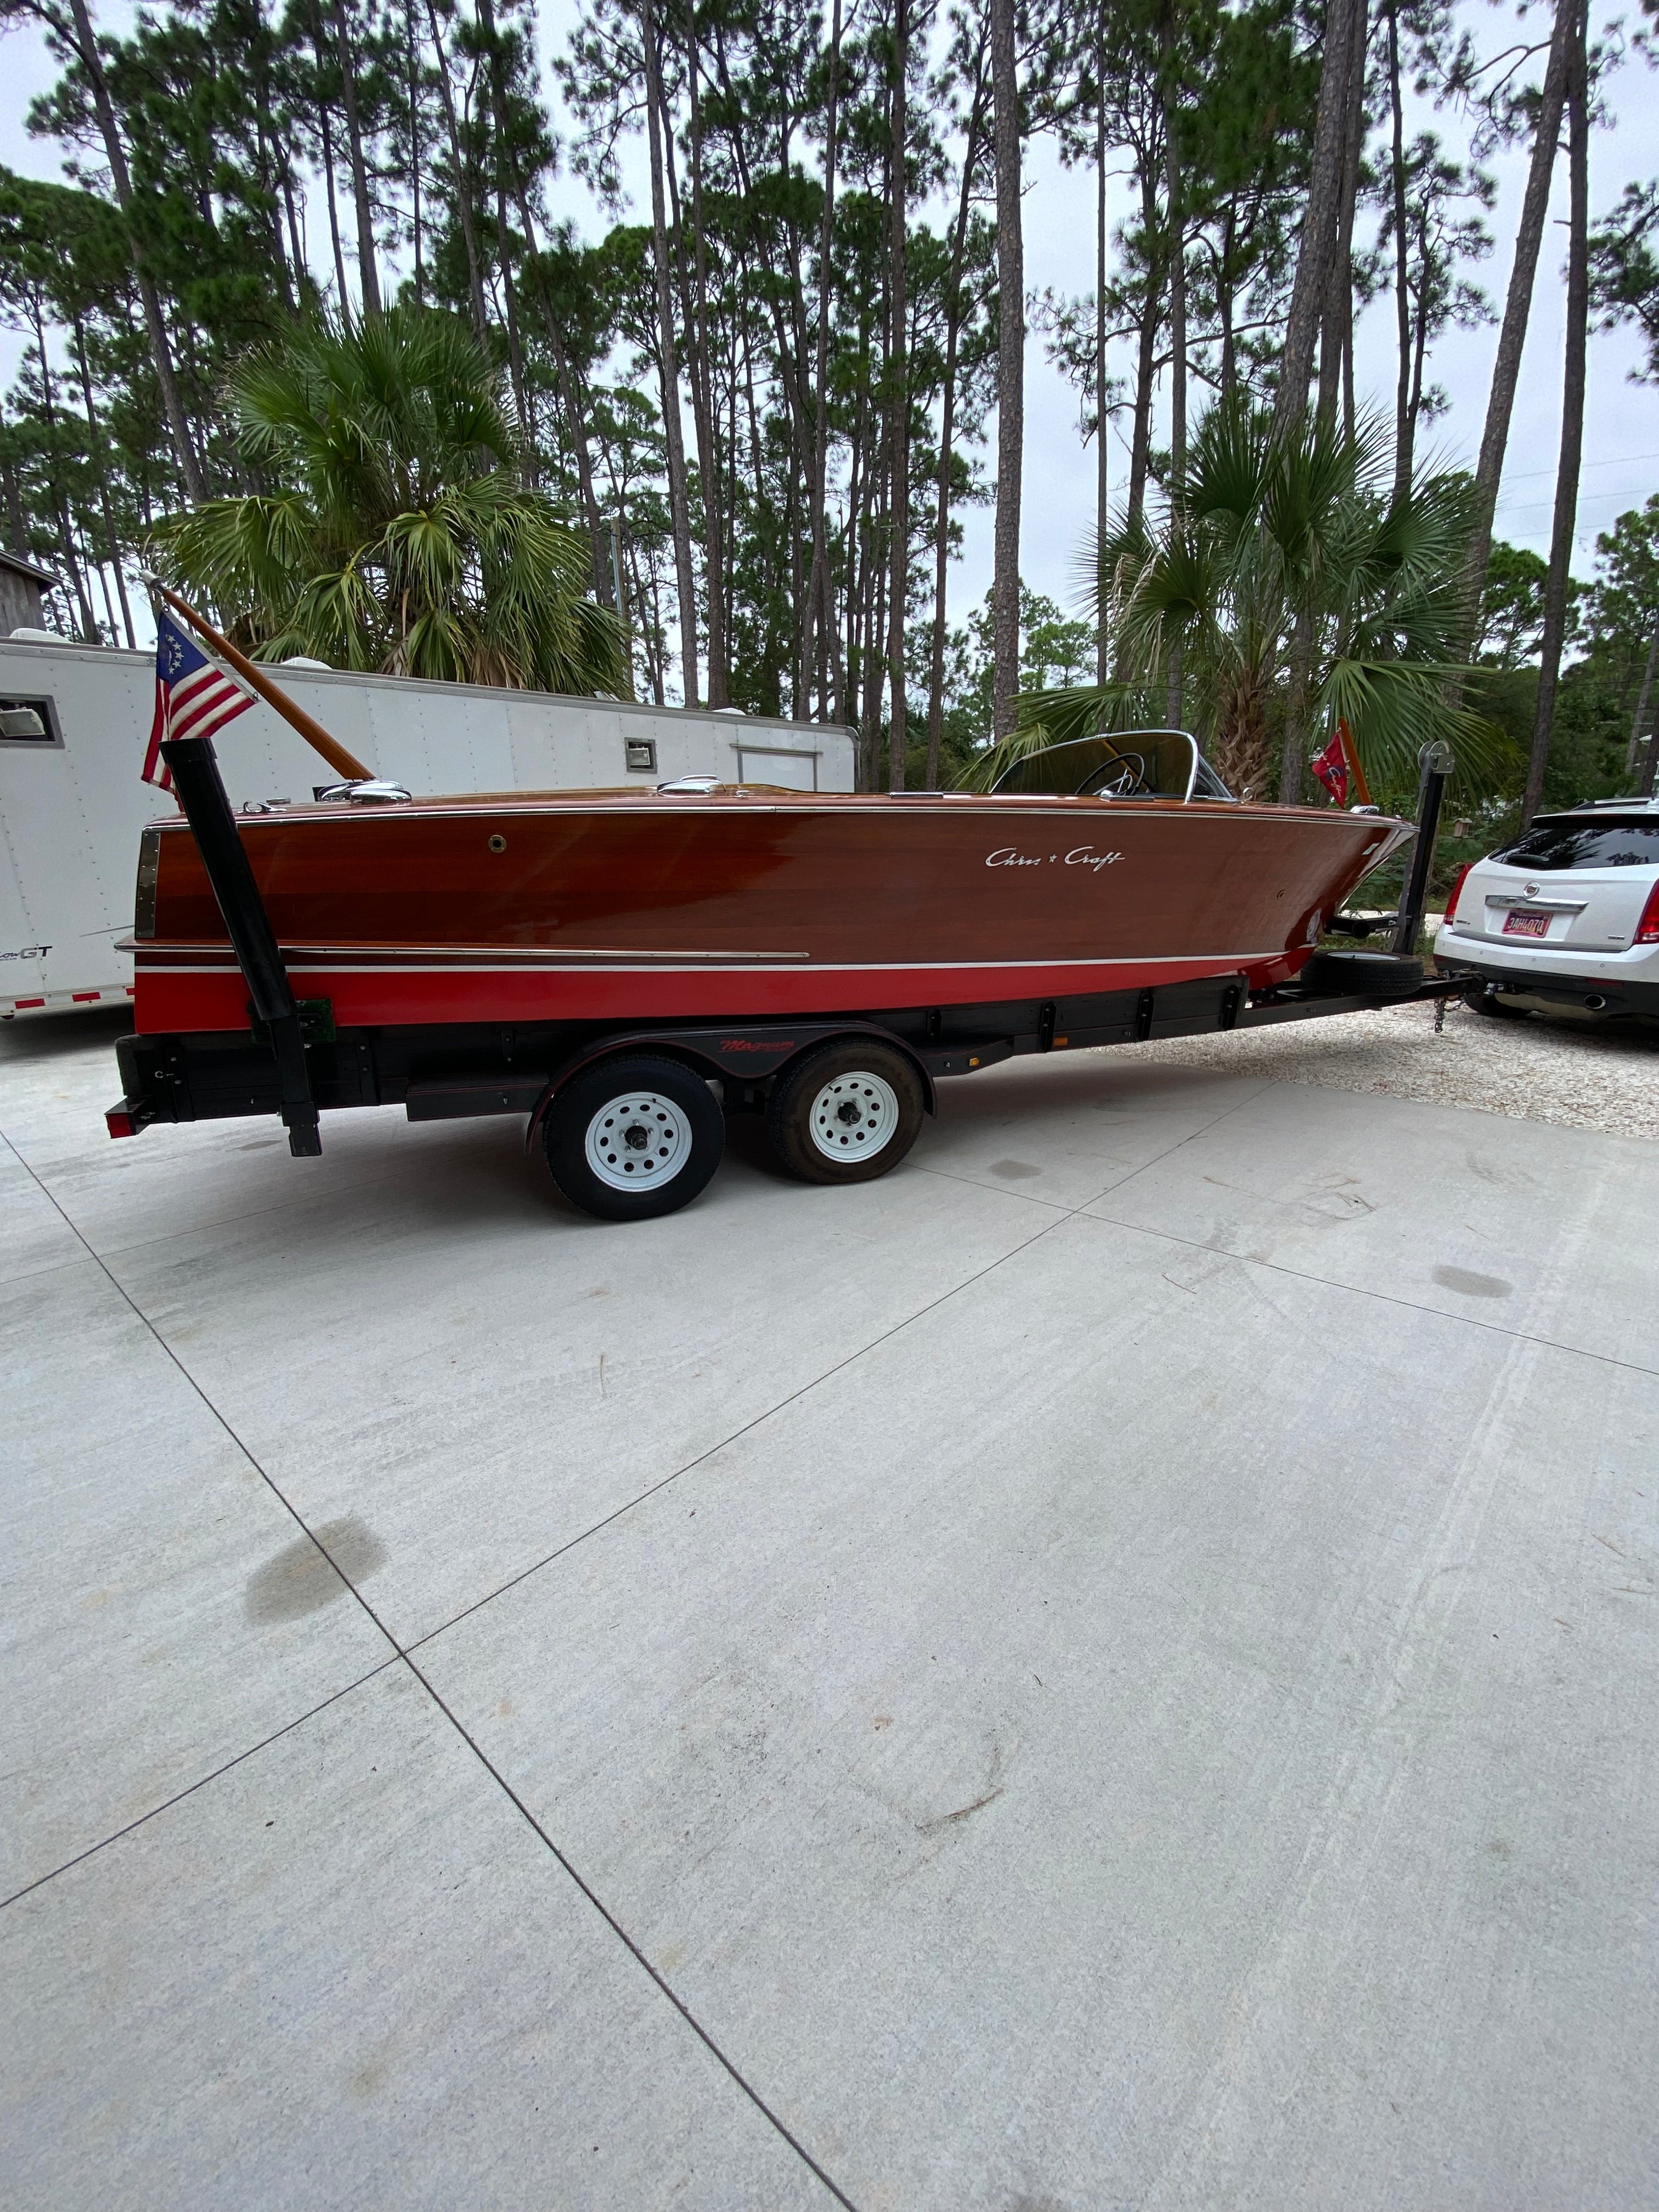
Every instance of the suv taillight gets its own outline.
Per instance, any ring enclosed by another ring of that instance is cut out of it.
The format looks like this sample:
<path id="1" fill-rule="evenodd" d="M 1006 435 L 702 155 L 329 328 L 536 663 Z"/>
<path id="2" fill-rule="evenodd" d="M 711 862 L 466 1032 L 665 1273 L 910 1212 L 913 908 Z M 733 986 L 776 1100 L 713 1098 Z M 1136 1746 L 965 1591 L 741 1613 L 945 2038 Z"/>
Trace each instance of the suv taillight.
<path id="1" fill-rule="evenodd" d="M 1656 879 L 1649 895 L 1638 924 L 1633 942 L 1637 944 L 1659 944 L 1659 879 Z"/>
<path id="2" fill-rule="evenodd" d="M 1444 910 L 1443 921 L 1445 926 L 1450 926 L 1455 920 L 1459 898 L 1465 880 L 1475 863 L 1471 862 L 1462 865 L 1455 878 Z"/>

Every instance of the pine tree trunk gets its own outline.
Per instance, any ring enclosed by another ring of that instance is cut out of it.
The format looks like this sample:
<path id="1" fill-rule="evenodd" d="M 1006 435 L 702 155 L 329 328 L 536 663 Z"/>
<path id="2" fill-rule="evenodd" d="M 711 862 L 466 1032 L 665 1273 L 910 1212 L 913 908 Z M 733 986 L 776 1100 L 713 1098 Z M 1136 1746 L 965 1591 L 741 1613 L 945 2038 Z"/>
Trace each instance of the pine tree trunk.
<path id="1" fill-rule="evenodd" d="M 839 670 L 839 629 L 835 615 L 829 571 L 826 504 L 830 434 L 829 421 L 828 362 L 833 245 L 833 222 L 836 182 L 838 108 L 842 31 L 842 0 L 833 0 L 826 109 L 824 193 L 820 230 L 816 368 L 816 429 L 812 462 L 811 513 L 812 568 L 808 592 L 807 659 L 811 659 L 814 627 L 827 641 Z M 821 689 L 821 701 L 825 714 L 830 709 Z"/>
<path id="2" fill-rule="evenodd" d="M 1551 46 L 1540 102 L 1536 129 L 1475 477 L 1474 519 L 1462 580 L 1465 625 L 1472 635 L 1477 618 L 1489 562 L 1493 520 L 1546 219 L 1581 0 L 1557 0 Z"/>
<path id="3" fill-rule="evenodd" d="M 491 88 L 499 161 L 506 173 L 506 184 L 523 228 L 526 253 L 533 267 L 538 301 L 553 359 L 560 406 L 577 467 L 579 494 L 590 539 L 590 565 L 596 598 L 600 605 L 613 605 L 616 598 L 606 537 L 594 489 L 586 414 L 538 260 L 538 243 L 528 191 L 511 137 L 507 94 L 492 0 L 479 0 L 479 21 L 489 46 Z M 498 230 L 505 277 L 507 228 L 504 207 L 498 196 Z M 523 392 L 525 377 L 513 328 L 515 390 Z"/>
<path id="4" fill-rule="evenodd" d="M 1350 64 L 1358 17 L 1364 0 L 1331 0 L 1327 14 L 1311 167 L 1280 366 L 1274 420 L 1281 433 L 1298 425 L 1306 411 L 1316 344 L 1325 310 L 1341 213 L 1342 185 L 1351 113 Z"/>
<path id="5" fill-rule="evenodd" d="M 1626 763 L 1626 776 L 1634 775 L 1637 765 L 1642 734 L 1647 722 L 1656 667 L 1659 663 L 1659 619 L 1657 619 L 1650 641 L 1643 678 L 1633 717 Z"/>
<path id="6" fill-rule="evenodd" d="M 878 789 L 880 714 L 886 664 L 881 644 L 886 624 L 888 564 L 878 557 L 878 550 L 884 546 L 889 506 L 885 465 L 878 487 L 878 506 L 871 516 L 870 544 L 864 563 L 869 587 L 861 659 L 864 674 L 864 708 L 860 720 L 865 756 L 864 788 Z"/>
<path id="7" fill-rule="evenodd" d="M 1170 276 L 1171 374 L 1171 429 L 1170 495 L 1172 515 L 1178 519 L 1182 510 L 1182 489 L 1186 462 L 1188 392 L 1186 244 L 1184 204 L 1179 141 L 1179 88 L 1176 81 L 1173 18 L 1166 15 L 1162 93 L 1165 149 L 1166 205 Z M 1178 639 L 1172 642 L 1166 658 L 1165 722 L 1171 730 L 1182 727 L 1183 693 L 1183 655 Z"/>
<path id="8" fill-rule="evenodd" d="M 690 118 L 691 273 L 695 280 L 694 308 L 685 316 L 703 515 L 708 706 L 716 709 L 730 703 L 726 641 L 725 567 L 719 551 L 725 540 L 721 457 L 715 426 L 715 402 L 708 332 L 708 283 L 702 204 L 703 144 L 694 20 L 688 8 L 686 58 Z M 665 155 L 672 185 L 673 179 L 672 142 L 665 142 Z"/>
<path id="9" fill-rule="evenodd" d="M 908 0 L 894 0 L 890 100 L 890 275 L 891 336 L 888 368 L 890 394 L 890 476 L 892 488 L 890 542 L 891 574 L 889 594 L 890 790 L 902 791 L 906 786 L 907 706 L 904 649 L 909 565 L 909 474 L 907 266 L 907 103 L 909 30 Z"/>
<path id="10" fill-rule="evenodd" d="M 522 477 L 527 488 L 536 482 L 533 421 L 518 318 L 507 209 L 509 182 L 518 200 L 516 161 L 512 156 L 508 106 L 492 0 L 477 0 L 478 25 L 488 51 L 491 112 L 494 120 L 494 155 L 496 246 L 508 343 L 509 371 L 522 434 Z M 336 0 L 337 9 L 343 8 L 343 0 Z"/>
<path id="11" fill-rule="evenodd" d="M 1152 408 L 1156 373 L 1156 346 L 1162 306 L 1161 288 L 1154 243 L 1158 233 L 1156 180 L 1149 168 L 1142 174 L 1142 232 L 1147 241 L 1147 261 L 1138 337 L 1136 387 L 1132 431 L 1126 524 L 1132 533 L 1139 527 L 1144 515 L 1146 487 L 1149 467 Z"/>
<path id="12" fill-rule="evenodd" d="M 930 653 L 926 788 L 938 789 L 940 768 L 946 635 L 951 498 L 956 397 L 962 315 L 961 289 L 967 230 L 971 215 L 974 179 L 980 159 L 984 108 L 983 35 L 975 56 L 975 87 L 967 126 L 958 206 L 952 230 L 946 297 L 946 338 L 943 379 L 941 427 L 936 489 L 933 605 Z"/>
<path id="13" fill-rule="evenodd" d="M 334 0 L 332 13 L 342 76 L 343 105 L 346 120 L 357 232 L 357 246 L 362 310 L 367 313 L 380 313 L 381 304 L 375 262 L 372 207 L 356 93 L 356 57 L 350 37 L 344 0 Z"/>
<path id="14" fill-rule="evenodd" d="M 1589 106 L 1586 0 L 1572 0 L 1577 13 L 1568 80 L 1570 201 L 1565 349 L 1561 435 L 1550 560 L 1546 586 L 1538 690 L 1530 762 L 1522 810 L 1523 826 L 1530 822 L 1541 804 L 1565 629 L 1583 440 L 1589 310 L 1588 237 L 1588 162 Z"/>
<path id="15" fill-rule="evenodd" d="M 86 0 L 70 0 L 75 30 L 75 47 L 87 77 L 118 203 L 125 219 L 129 252 L 143 312 L 150 352 L 180 474 L 191 501 L 199 503 L 207 498 L 207 482 L 193 443 L 178 386 L 169 338 L 158 292 L 133 222 L 133 195 L 127 159 Z"/>
<path id="16" fill-rule="evenodd" d="M 1019 684 L 1019 568 L 1024 433 L 1024 357 L 1025 324 L 1021 190 L 1022 168 L 1015 36 L 1015 0 L 989 0 L 997 189 L 997 259 L 999 288 L 998 450 L 993 597 L 994 691 L 993 734 L 1000 740 L 1015 727 Z"/>
<path id="17" fill-rule="evenodd" d="M 1327 294 L 1325 328 L 1328 343 L 1322 361 L 1320 413 L 1327 421 L 1334 421 L 1340 398 L 1344 398 L 1350 425 L 1352 418 L 1352 234 L 1365 130 L 1364 93 L 1369 28 L 1367 0 L 1357 0 L 1357 19 L 1352 28 L 1348 70 L 1348 99 L 1338 220 Z"/>
<path id="18" fill-rule="evenodd" d="M 1391 185 L 1395 253 L 1395 281 L 1398 357 L 1396 392 L 1396 448 L 1394 494 L 1396 503 L 1409 491 L 1414 467 L 1413 420 L 1410 408 L 1412 331 L 1403 128 L 1403 105 L 1399 40 L 1398 0 L 1389 0 L 1388 37 L 1391 126 Z"/>
<path id="19" fill-rule="evenodd" d="M 413 0 L 405 0 L 404 25 L 410 124 L 410 175 L 412 206 L 413 276 L 417 302 L 424 303 L 425 285 L 421 187 L 422 151 L 420 131 L 419 79 Z"/>
<path id="20" fill-rule="evenodd" d="M 696 609 L 679 382 L 675 340 L 664 183 L 664 101 L 652 0 L 641 0 L 641 35 L 646 79 L 654 264 L 657 298 L 660 380 L 680 622 L 684 699 L 688 708 L 698 705 Z M 719 558 L 718 547 L 711 549 L 710 558 Z"/>
<path id="21" fill-rule="evenodd" d="M 1297 805 L 1302 799 L 1304 784 L 1303 754 L 1305 745 L 1304 723 L 1314 648 L 1313 621 L 1306 611 L 1297 615 L 1291 642 L 1287 677 L 1285 722 L 1278 801 L 1282 805 Z"/>
<path id="22" fill-rule="evenodd" d="M 78 313 L 72 323 L 76 356 L 88 421 L 89 451 L 97 480 L 109 562 L 114 570 L 125 634 L 129 649 L 136 647 L 135 630 L 123 573 L 120 549 L 109 497 L 109 470 L 106 447 L 94 404 L 82 319 Z"/>
<path id="23" fill-rule="evenodd" d="M 42 410 L 46 437 L 47 477 L 60 543 L 79 611 L 82 636 L 88 642 L 99 643 L 99 633 L 76 550 L 76 545 L 58 463 L 59 446 L 56 406 L 52 397 L 51 372 L 44 336 L 44 313 L 39 289 L 31 290 L 29 306 L 33 325 L 41 379 Z"/>
<path id="24" fill-rule="evenodd" d="M 434 44 L 438 77 L 455 181 L 456 199 L 468 270 L 470 305 L 475 334 L 481 342 L 487 338 L 488 325 L 481 262 L 476 233 L 470 166 L 465 155 L 435 1 L 426 0 L 428 20 Z"/>
<path id="25" fill-rule="evenodd" d="M 1109 579 L 1098 564 L 1103 558 L 1109 530 L 1109 422 L 1107 403 L 1107 304 L 1109 212 L 1107 182 L 1106 58 L 1107 0 L 1100 0 L 1097 29 L 1097 105 L 1095 158 L 1097 178 L 1097 249 L 1094 374 L 1097 404 L 1096 649 L 1096 683 L 1104 686 L 1109 676 Z"/>
<path id="26" fill-rule="evenodd" d="M 327 106 L 319 98 L 319 115 L 325 196 L 338 301 L 343 314 L 349 306 L 349 295 L 337 200 L 334 153 Z"/>
<path id="27" fill-rule="evenodd" d="M 1216 272 L 1217 310 L 1221 331 L 1219 397 L 1224 405 L 1231 402 L 1237 386 L 1236 338 L 1234 326 L 1235 297 L 1234 257 L 1237 230 L 1237 201 L 1236 194 L 1228 198 L 1222 221 L 1221 246 Z"/>
<path id="28" fill-rule="evenodd" d="M 860 375 L 858 404 L 849 441 L 849 468 L 847 510 L 844 534 L 845 653 L 836 718 L 843 723 L 852 720 L 858 692 L 858 638 L 863 574 L 860 551 L 863 509 L 867 497 L 867 468 L 866 465 L 866 434 L 868 376 Z M 865 315 L 861 308 L 858 342 L 858 358 L 861 366 L 867 362 L 869 333 Z"/>

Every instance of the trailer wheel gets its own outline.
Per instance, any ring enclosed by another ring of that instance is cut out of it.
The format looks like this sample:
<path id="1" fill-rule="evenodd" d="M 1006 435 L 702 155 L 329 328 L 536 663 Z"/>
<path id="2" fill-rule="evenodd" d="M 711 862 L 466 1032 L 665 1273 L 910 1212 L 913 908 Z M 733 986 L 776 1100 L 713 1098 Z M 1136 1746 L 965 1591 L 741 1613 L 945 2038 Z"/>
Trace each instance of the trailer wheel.
<path id="1" fill-rule="evenodd" d="M 900 1052 L 877 1041 L 854 1037 L 824 1045 L 803 1056 L 778 1079 L 769 1103 L 766 1129 L 772 1149 L 789 1171 L 801 1179 L 823 1183 L 848 1183 L 875 1179 L 902 1162 L 919 1133 L 924 1109 L 922 1085 L 911 1062 Z"/>
<path id="2" fill-rule="evenodd" d="M 666 1215 L 688 1203 L 707 1186 L 722 1157 L 725 1130 L 721 1108 L 704 1080 L 678 1060 L 640 1054 L 617 1057 L 580 1073 L 554 1097 L 543 1124 L 544 1155 L 552 1180 L 572 1203 L 598 1218 L 621 1222 Z"/>
<path id="3" fill-rule="evenodd" d="M 1311 995 L 1365 995 L 1382 999 L 1411 994 L 1423 981 L 1423 964 L 1418 957 L 1365 950 L 1319 949 L 1313 953 L 1299 972 L 1297 981 Z"/>

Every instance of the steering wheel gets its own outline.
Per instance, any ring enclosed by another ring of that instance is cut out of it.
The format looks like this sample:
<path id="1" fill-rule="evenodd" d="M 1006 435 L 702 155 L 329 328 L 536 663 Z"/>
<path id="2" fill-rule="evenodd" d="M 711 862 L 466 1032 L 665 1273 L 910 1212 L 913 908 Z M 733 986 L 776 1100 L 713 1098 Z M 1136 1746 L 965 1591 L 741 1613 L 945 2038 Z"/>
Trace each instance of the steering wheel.
<path id="1" fill-rule="evenodd" d="M 1154 795 L 1144 775 L 1145 761 L 1142 756 L 1125 756 L 1115 752 L 1112 758 L 1085 778 L 1076 794 L 1123 798 L 1137 795 Z"/>

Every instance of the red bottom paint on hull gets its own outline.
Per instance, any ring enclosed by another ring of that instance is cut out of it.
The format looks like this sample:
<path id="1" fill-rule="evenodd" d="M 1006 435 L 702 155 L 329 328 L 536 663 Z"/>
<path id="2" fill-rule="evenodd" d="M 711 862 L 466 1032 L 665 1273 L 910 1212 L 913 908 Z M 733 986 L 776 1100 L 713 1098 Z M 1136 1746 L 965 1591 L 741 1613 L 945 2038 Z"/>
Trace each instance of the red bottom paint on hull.
<path id="1" fill-rule="evenodd" d="M 684 969 L 666 967 L 538 969 L 452 966 L 434 968 L 307 965 L 303 955 L 287 956 L 295 996 L 329 1000 L 337 1027 L 795 1017 L 876 1008 L 959 1006 L 1133 990 L 1245 972 L 1255 989 L 1290 977 L 1298 963 L 1280 951 L 1246 955 L 963 966 L 844 966 Z M 135 1000 L 136 1026 L 142 1034 L 245 1030 L 248 988 L 239 969 L 207 954 L 202 965 L 148 964 L 140 948 Z"/>

